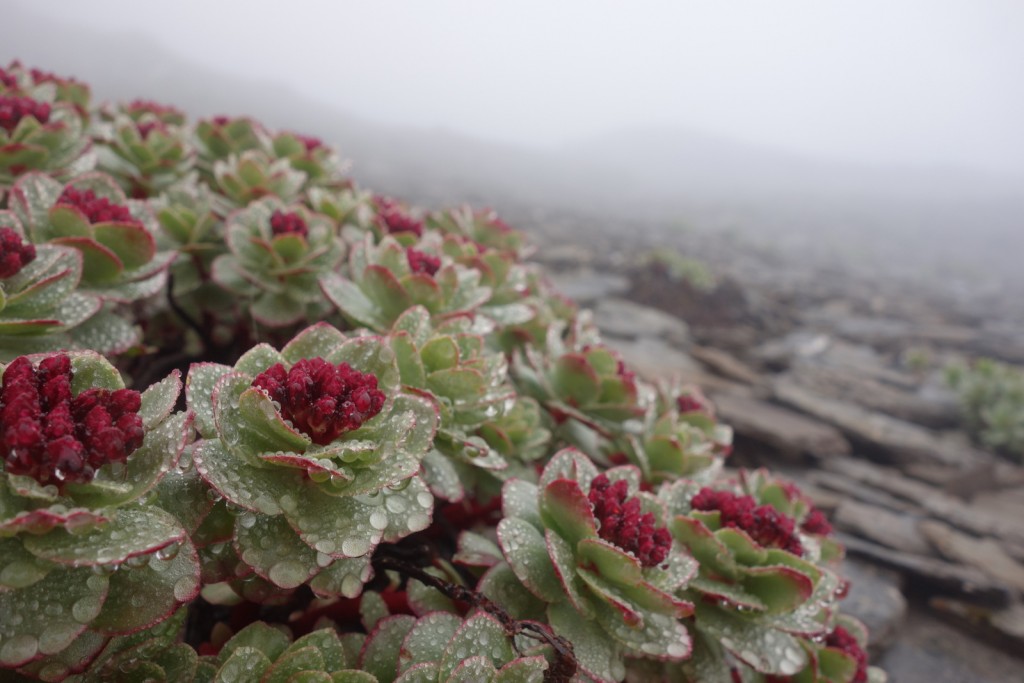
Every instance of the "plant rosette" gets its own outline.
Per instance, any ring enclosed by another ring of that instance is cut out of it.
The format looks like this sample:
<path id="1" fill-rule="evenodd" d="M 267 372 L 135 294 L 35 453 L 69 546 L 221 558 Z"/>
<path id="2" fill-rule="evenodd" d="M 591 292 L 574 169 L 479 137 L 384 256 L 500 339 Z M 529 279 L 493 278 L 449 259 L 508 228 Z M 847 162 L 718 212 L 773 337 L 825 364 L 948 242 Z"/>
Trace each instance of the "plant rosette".
<path id="1" fill-rule="evenodd" d="M 303 321 L 312 321 L 326 317 L 332 308 L 319 286 L 320 277 L 333 271 L 344 260 L 345 244 L 338 236 L 335 224 L 328 217 L 313 213 L 301 205 L 288 206 L 274 198 L 265 198 L 229 215 L 225 220 L 224 232 L 229 253 L 218 256 L 212 263 L 211 277 L 220 287 L 246 298 L 246 307 L 258 322 L 269 327 L 283 327 Z"/>
<path id="2" fill-rule="evenodd" d="M 231 540 L 239 558 L 262 579 L 286 590 L 307 583 L 319 595 L 357 595 L 370 575 L 369 556 L 380 541 L 392 542 L 429 526 L 434 498 L 417 473 L 438 429 L 439 409 L 435 400 L 423 394 L 403 391 L 394 353 L 380 337 L 348 337 L 323 322 L 301 332 L 279 352 L 264 343 L 244 354 L 233 368 L 211 363 L 193 364 L 187 379 L 187 404 L 197 413 L 196 426 L 202 438 L 192 456 L 202 478 L 239 513 L 233 519 Z"/>
<path id="3" fill-rule="evenodd" d="M 179 606 L 195 598 L 199 590 L 199 565 L 195 549 L 177 518 L 150 502 L 150 492 L 176 463 L 192 433 L 190 412 L 173 412 L 182 384 L 177 372 L 141 393 L 126 389 L 117 370 L 95 352 L 20 356 L 4 368 L 0 393 L 0 449 L 5 455 L 0 480 L 0 614 L 0 666 L 55 672 L 89 661 L 112 635 L 136 632 L 168 618 Z"/>
<path id="4" fill-rule="evenodd" d="M 96 143 L 99 169 L 113 176 L 130 196 L 143 198 L 157 195 L 182 178 L 194 167 L 196 156 L 188 131 L 184 127 L 185 116 L 178 110 L 150 102 L 137 101 L 118 107 L 109 107 L 102 111 L 102 118 L 94 122 L 91 134 Z"/>
<path id="5" fill-rule="evenodd" d="M 376 216 L 372 193 L 359 188 L 353 181 L 349 180 L 340 187 L 310 187 L 306 193 L 306 201 L 314 211 L 329 216 L 339 224 L 342 237 L 349 243 L 355 243 L 361 241 L 366 233 L 374 229 Z"/>
<path id="6" fill-rule="evenodd" d="M 217 116 L 197 121 L 194 127 L 194 142 L 200 157 L 205 180 L 213 181 L 212 167 L 215 162 L 226 160 L 233 155 L 237 156 L 251 150 L 265 150 L 270 136 L 260 123 L 249 117 L 237 117 Z"/>
<path id="7" fill-rule="evenodd" d="M 83 273 L 80 288 L 113 303 L 127 303 L 153 296 L 165 287 L 167 269 L 176 256 L 172 251 L 157 251 L 155 236 L 156 221 L 147 203 L 128 199 L 116 181 L 106 174 L 96 172 L 80 175 L 65 185 L 41 173 L 31 173 L 21 177 L 12 189 L 11 205 L 34 242 L 65 245 L 79 250 L 83 257 Z"/>
<path id="8" fill-rule="evenodd" d="M 499 325 L 517 325 L 527 323 L 536 315 L 536 309 L 524 301 L 529 290 L 528 270 L 517 261 L 515 253 L 486 247 L 467 238 L 446 234 L 437 250 L 457 263 L 481 273 L 481 284 L 491 290 L 491 297 L 479 309 L 479 313 L 486 316 Z"/>
<path id="9" fill-rule="evenodd" d="M 414 306 L 400 316 L 387 339 L 397 359 L 402 385 L 428 393 L 438 400 L 440 408 L 440 424 L 433 448 L 425 457 L 423 477 L 435 495 L 451 501 L 461 500 L 465 494 L 464 479 L 455 462 L 487 470 L 502 470 L 508 467 L 507 461 L 474 432 L 488 421 L 502 416 L 515 397 L 515 391 L 508 381 L 507 360 L 503 354 L 488 350 L 483 336 L 470 332 L 472 322 L 468 316 L 452 317 L 434 326 L 429 312 L 423 306 Z"/>
<path id="10" fill-rule="evenodd" d="M 366 234 L 362 241 L 353 245 L 349 257 L 347 278 L 337 273 L 328 273 L 321 278 L 321 286 L 326 295 L 348 320 L 380 333 L 386 333 L 406 310 L 414 306 L 423 306 L 436 322 L 451 316 L 474 312 L 491 297 L 491 290 L 481 284 L 481 272 L 466 268 L 436 254 L 411 246 L 405 246 L 392 235 L 385 236 L 378 245 L 373 243 L 373 234 Z"/>
<path id="11" fill-rule="evenodd" d="M 725 458 L 732 451 L 732 428 L 717 421 L 710 403 L 695 387 L 666 382 L 659 384 L 654 410 L 648 412 L 641 435 L 628 434 L 621 440 L 612 445 L 631 462 L 639 466 L 647 483 L 654 485 L 682 478 L 708 484 L 721 473 Z"/>
<path id="12" fill-rule="evenodd" d="M 515 614 L 539 613 L 557 634 L 572 641 L 580 667 L 590 676 L 600 681 L 619 681 L 625 676 L 624 657 L 679 661 L 690 655 L 691 640 L 681 619 L 693 613 L 693 605 L 677 595 L 696 572 L 696 563 L 673 540 L 665 525 L 665 507 L 653 495 L 639 491 L 640 474 L 634 466 L 613 467 L 602 474 L 586 456 L 573 449 L 564 449 L 555 455 L 543 470 L 538 485 L 515 479 L 506 482 L 502 495 L 503 518 L 496 529 L 501 553 L 511 572 L 501 570 L 504 564 L 493 565 L 482 581 L 482 590 Z M 464 534 L 459 550 L 472 549 L 476 537 Z"/>
<path id="13" fill-rule="evenodd" d="M 225 200 L 227 205 L 236 208 L 244 207 L 256 200 L 269 196 L 276 197 L 287 203 L 297 201 L 307 181 L 306 174 L 294 168 L 288 158 L 276 159 L 262 149 L 252 149 L 214 162 L 211 185 Z"/>
<path id="14" fill-rule="evenodd" d="M 428 227 L 439 230 L 443 233 L 463 237 L 483 247 L 512 255 L 517 262 L 528 257 L 535 250 L 528 245 L 524 234 L 510 227 L 492 210 L 474 211 L 469 205 L 432 213 L 427 218 L 426 223 Z"/>
<path id="15" fill-rule="evenodd" d="M 345 182 L 343 172 L 347 169 L 333 148 L 326 145 L 320 139 L 292 132 L 282 132 L 273 136 L 270 142 L 270 149 L 276 158 L 289 160 L 292 168 L 305 174 L 308 186 L 336 186 Z"/>
<path id="16" fill-rule="evenodd" d="M 493 616 L 479 611 L 465 618 L 447 611 L 433 611 L 418 618 L 407 614 L 387 615 L 369 624 L 369 632 L 359 654 L 358 668 L 373 676 L 373 680 L 401 683 L 541 683 L 550 666 L 544 652 L 550 649 L 522 637 L 510 639 L 501 623 Z"/>
<path id="17" fill-rule="evenodd" d="M 18 218 L 11 211 L 0 211 L 0 362 L 12 360 L 17 355 L 89 345 L 98 339 L 86 337 L 79 344 L 76 328 L 96 316 L 109 320 L 111 315 L 102 311 L 102 301 L 97 296 L 77 291 L 82 272 L 82 258 L 80 252 L 70 247 L 51 245 L 34 245 L 25 239 Z M 120 352 L 124 347 L 97 345 L 96 350 L 108 353 Z"/>
<path id="18" fill-rule="evenodd" d="M 13 61 L 5 68 L 0 67 L 0 94 L 27 96 L 50 104 L 64 102 L 73 105 L 76 111 L 84 118 L 88 118 L 91 91 L 88 85 L 74 79 L 61 76 L 35 68 L 27 68 L 18 61 Z"/>
<path id="19" fill-rule="evenodd" d="M 659 492 L 671 515 L 668 525 L 676 541 L 686 548 L 699 563 L 699 573 L 682 593 L 697 605 L 692 624 L 699 635 L 691 667 L 710 666 L 710 662 L 727 662 L 727 653 L 743 666 L 766 675 L 791 676 L 806 668 L 810 660 L 802 641 L 825 636 L 833 624 L 843 587 L 838 575 L 823 564 L 822 549 L 832 543 L 802 531 L 795 520 L 772 505 L 781 498 L 787 511 L 796 509 L 782 485 L 763 481 L 759 473 L 731 482 L 718 482 L 712 487 L 685 480 L 663 485 Z"/>
<path id="20" fill-rule="evenodd" d="M 61 178 L 68 178 L 92 169 L 97 161 L 91 150 L 91 140 L 85 132 L 82 117 L 72 104 L 54 103 L 23 95 L 0 91 L 0 190 L 5 189 L 20 176 L 31 171 L 42 171 Z"/>

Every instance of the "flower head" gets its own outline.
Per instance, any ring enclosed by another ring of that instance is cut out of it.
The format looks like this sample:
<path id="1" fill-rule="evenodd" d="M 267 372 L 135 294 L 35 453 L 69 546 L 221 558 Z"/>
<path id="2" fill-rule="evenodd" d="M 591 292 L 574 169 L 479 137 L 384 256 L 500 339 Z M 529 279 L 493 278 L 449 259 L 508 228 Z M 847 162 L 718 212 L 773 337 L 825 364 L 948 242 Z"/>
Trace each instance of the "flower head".
<path id="1" fill-rule="evenodd" d="M 72 397 L 71 387 L 72 371 L 70 358 L 63 353 L 44 358 L 36 369 L 28 357 L 22 356 L 14 360 L 5 370 L 0 388 L 0 451 L 5 453 L 5 468 L 9 473 L 30 476 L 42 484 L 86 483 L 92 480 L 96 470 L 107 463 L 122 462 L 143 442 L 143 425 L 139 416 L 140 394 L 132 390 L 90 389 Z"/>
<path id="2" fill-rule="evenodd" d="M 0 227 L 0 279 L 9 278 L 16 274 L 26 265 L 34 260 L 36 256 L 36 249 L 32 243 L 23 242 L 19 235 L 12 229 L 8 227 Z"/>
<path id="3" fill-rule="evenodd" d="M 854 636 L 842 626 L 838 626 L 825 638 L 825 646 L 839 650 L 853 659 L 856 663 L 856 672 L 852 679 L 852 683 L 866 683 L 868 679 L 867 674 L 868 665 L 867 656 L 860 644 Z"/>
<path id="4" fill-rule="evenodd" d="M 331 364 L 321 357 L 299 360 L 287 372 L 281 362 L 273 365 L 254 379 L 252 385 L 265 390 L 272 399 L 280 404 L 282 416 L 320 445 L 329 444 L 341 434 L 358 428 L 381 411 L 386 397 L 377 387 L 377 379 L 374 375 L 357 371 L 346 363 Z"/>
<path id="5" fill-rule="evenodd" d="M 423 231 L 423 222 L 415 218 L 408 213 L 394 200 L 385 197 L 377 196 L 375 200 L 379 220 L 388 233 L 410 232 L 422 237 Z"/>
<path id="6" fill-rule="evenodd" d="M 292 212 L 284 212 L 276 209 L 270 219 L 271 230 L 275 236 L 290 234 L 296 234 L 304 237 L 308 236 L 308 228 L 305 221 L 299 214 Z"/>
<path id="7" fill-rule="evenodd" d="M 93 191 L 88 189 L 80 190 L 72 186 L 68 186 L 64 190 L 57 201 L 57 205 L 68 205 L 76 208 L 84 214 L 90 224 L 105 222 L 114 222 L 133 223 L 137 222 L 133 217 L 127 207 L 115 204 L 105 197 L 97 197 Z"/>
<path id="8" fill-rule="evenodd" d="M 13 131 L 25 116 L 31 116 L 44 125 L 49 121 L 51 110 L 50 105 L 27 97 L 7 96 L 0 96 L 0 126 L 9 132 Z"/>
<path id="9" fill-rule="evenodd" d="M 758 505 L 752 496 L 746 495 L 741 496 L 727 491 L 717 491 L 705 486 L 691 501 L 692 509 L 703 511 L 719 511 L 722 526 L 736 528 L 745 532 L 756 542 L 765 547 L 781 548 L 800 556 L 804 550 L 796 535 L 794 521 L 769 505 Z"/>
<path id="10" fill-rule="evenodd" d="M 618 480 L 613 484 L 604 473 L 594 479 L 591 485 L 588 498 L 593 507 L 600 537 L 635 555 L 644 567 L 653 567 L 662 563 L 667 558 L 671 545 L 671 535 L 666 528 L 655 528 L 655 516 L 651 513 L 641 514 L 641 504 L 638 498 L 628 498 L 628 483 L 624 480 Z"/>
<path id="11" fill-rule="evenodd" d="M 424 273 L 432 276 L 436 274 L 441 266 L 441 259 L 412 248 L 408 248 L 406 254 L 409 266 L 413 273 Z"/>

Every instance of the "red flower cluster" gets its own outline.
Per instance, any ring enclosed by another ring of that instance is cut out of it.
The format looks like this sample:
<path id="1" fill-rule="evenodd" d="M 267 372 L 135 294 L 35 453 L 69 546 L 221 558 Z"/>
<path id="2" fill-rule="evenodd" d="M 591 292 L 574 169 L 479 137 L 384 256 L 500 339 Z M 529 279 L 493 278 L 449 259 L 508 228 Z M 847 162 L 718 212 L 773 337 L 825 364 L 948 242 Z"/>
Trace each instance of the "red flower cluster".
<path id="1" fill-rule="evenodd" d="M 604 473 L 593 479 L 588 497 L 599 525 L 598 532 L 601 538 L 633 554 L 644 567 L 653 567 L 665 561 L 671 546 L 671 535 L 666 528 L 655 528 L 655 516 L 651 513 L 641 513 L 641 501 L 634 497 L 627 500 L 628 486 L 626 481 L 620 480 L 613 484 Z"/>
<path id="2" fill-rule="evenodd" d="M 825 643 L 826 647 L 837 649 L 855 660 L 857 667 L 851 683 L 866 683 L 867 679 L 868 660 L 867 655 L 853 635 L 841 626 L 837 626 L 826 638 Z"/>
<path id="3" fill-rule="evenodd" d="M 833 528 L 823 513 L 815 507 L 810 499 L 794 484 L 790 482 L 785 482 L 783 486 L 787 496 L 792 501 L 803 501 L 808 507 L 809 512 L 804 519 L 801 525 L 801 530 L 809 534 L 826 536 L 832 534 Z"/>
<path id="4" fill-rule="evenodd" d="M 765 547 L 780 548 L 800 556 L 803 551 L 802 545 L 795 534 L 795 526 L 793 520 L 769 505 L 758 505 L 752 496 L 746 495 L 740 496 L 728 491 L 717 491 L 706 486 L 691 500 L 691 507 L 696 510 L 705 511 L 718 511 L 720 515 L 721 525 L 725 527 L 737 528 L 745 532 L 757 543 Z"/>
<path id="5" fill-rule="evenodd" d="M 413 273 L 425 273 L 432 276 L 436 274 L 441 266 L 441 259 L 412 248 L 408 248 L 406 252 L 408 263 Z"/>
<path id="6" fill-rule="evenodd" d="M 306 153 L 310 153 L 322 147 L 323 147 L 323 142 L 319 139 L 315 137 L 307 136 L 295 133 L 291 135 L 304 145 Z"/>
<path id="7" fill-rule="evenodd" d="M 167 128 L 163 122 L 156 120 L 151 120 L 135 124 L 141 138 L 145 141 L 152 131 L 158 130 L 162 133 L 167 133 Z"/>
<path id="8" fill-rule="evenodd" d="M 385 197 L 378 196 L 373 199 L 376 206 L 379 223 L 390 233 L 411 232 L 420 237 L 423 233 L 423 222 L 406 213 L 396 201 Z"/>
<path id="9" fill-rule="evenodd" d="M 279 403 L 281 415 L 320 446 L 329 444 L 342 433 L 356 429 L 380 412 L 385 402 L 385 395 L 377 387 L 377 379 L 374 375 L 357 371 L 345 363 L 332 364 L 319 357 L 301 360 L 286 371 L 279 362 L 256 377 L 251 385 L 265 390 L 271 399 Z"/>
<path id="10" fill-rule="evenodd" d="M 19 235 L 12 229 L 8 227 L 0 227 L 0 279 L 8 278 L 18 273 L 26 265 L 36 258 L 36 248 L 31 242 L 23 242 Z"/>
<path id="11" fill-rule="evenodd" d="M 126 113 L 134 119 L 140 118 L 146 114 L 151 114 L 157 117 L 161 122 L 170 123 L 178 122 L 184 119 L 184 113 L 178 108 L 168 105 L 161 104 L 155 101 L 140 99 L 136 99 L 127 105 L 125 108 Z"/>
<path id="12" fill-rule="evenodd" d="M 127 207 L 115 204 L 105 197 L 97 197 L 93 191 L 88 189 L 80 190 L 68 185 L 57 200 L 57 205 L 64 205 L 76 208 L 85 215 L 90 224 L 105 222 L 111 222 L 132 223 L 137 222 L 132 216 Z"/>
<path id="13" fill-rule="evenodd" d="M 308 228 L 305 222 L 298 213 L 290 212 L 286 213 L 278 210 L 273 213 L 270 220 L 270 224 L 272 232 L 276 236 L 291 234 L 296 234 L 304 237 L 308 237 Z"/>
<path id="14" fill-rule="evenodd" d="M 108 463 L 122 462 L 143 443 L 144 432 L 141 419 L 137 414 L 140 407 L 140 393 L 126 389 L 116 390 L 90 389 L 76 396 L 71 395 L 71 364 L 68 355 L 59 354 L 44 358 L 36 369 L 25 355 L 16 359 L 5 369 L 0 395 L 0 452 L 4 453 L 5 470 L 10 473 L 29 476 L 44 485 L 55 484 L 60 487 L 69 482 L 86 483 L 92 480 L 98 468 Z"/>
<path id="15" fill-rule="evenodd" d="M 17 89 L 18 85 L 17 77 L 0 67 L 0 85 L 2 85 L 8 89 Z"/>
<path id="16" fill-rule="evenodd" d="M 26 116 L 32 116 L 41 124 L 48 123 L 51 112 L 51 108 L 49 104 L 37 101 L 31 98 L 14 96 L 0 96 L 0 128 L 4 128 L 9 132 L 13 131 L 21 120 Z"/>
<path id="17" fill-rule="evenodd" d="M 680 414 L 695 413 L 699 413 L 705 415 L 710 418 L 714 419 L 715 413 L 713 406 L 707 398 L 695 387 L 690 387 L 685 390 L 687 392 L 677 397 L 676 402 L 677 409 Z"/>

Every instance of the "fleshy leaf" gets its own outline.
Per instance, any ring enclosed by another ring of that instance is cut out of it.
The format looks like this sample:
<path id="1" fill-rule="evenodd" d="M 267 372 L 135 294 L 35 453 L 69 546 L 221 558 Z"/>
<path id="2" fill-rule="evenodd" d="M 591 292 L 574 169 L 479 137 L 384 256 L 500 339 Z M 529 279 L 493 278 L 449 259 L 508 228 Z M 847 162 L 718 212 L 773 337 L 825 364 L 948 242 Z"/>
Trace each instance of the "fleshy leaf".
<path id="1" fill-rule="evenodd" d="M 507 517 L 499 523 L 497 531 L 500 544 L 505 558 L 521 582 L 535 595 L 546 602 L 556 602 L 564 598 L 564 593 L 548 554 L 544 538 L 537 529 L 522 519 Z"/>

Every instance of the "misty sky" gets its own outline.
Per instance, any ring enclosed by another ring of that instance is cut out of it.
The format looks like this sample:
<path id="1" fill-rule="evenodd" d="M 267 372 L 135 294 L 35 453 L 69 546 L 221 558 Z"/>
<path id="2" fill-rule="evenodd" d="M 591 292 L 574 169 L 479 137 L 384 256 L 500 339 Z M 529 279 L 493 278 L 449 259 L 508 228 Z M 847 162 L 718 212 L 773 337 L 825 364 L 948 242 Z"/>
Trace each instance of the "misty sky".
<path id="1" fill-rule="evenodd" d="M 108 0 L 74 2 L 34 1 L 31 8 L 81 24 L 148 35 L 195 62 L 251 78 L 280 81 L 372 120 L 420 126 L 440 126 L 486 139 L 538 145 L 557 144 L 617 128 L 650 125 L 687 127 L 798 152 L 855 161 L 956 166 L 1024 176 L 1024 3 L 1019 0 L 824 0 L 611 2 L 572 0 L 519 0 L 501 3 L 472 0 L 317 2 L 310 0 L 176 0 L 172 3 Z"/>

